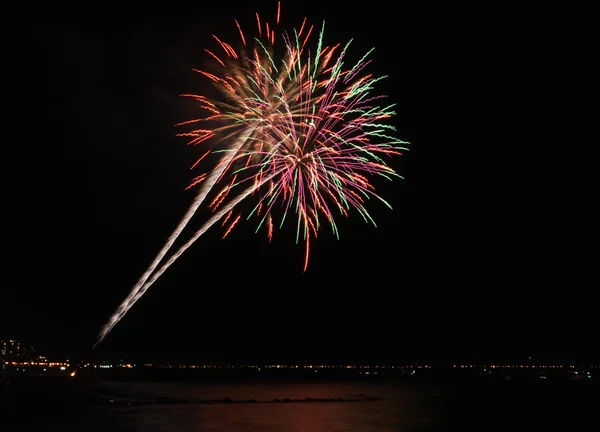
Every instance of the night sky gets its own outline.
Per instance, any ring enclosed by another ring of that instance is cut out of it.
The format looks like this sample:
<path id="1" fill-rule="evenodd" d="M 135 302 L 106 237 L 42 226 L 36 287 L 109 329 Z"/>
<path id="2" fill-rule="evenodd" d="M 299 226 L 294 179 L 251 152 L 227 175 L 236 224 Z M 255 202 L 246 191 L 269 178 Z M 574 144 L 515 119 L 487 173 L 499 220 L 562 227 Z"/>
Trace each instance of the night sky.
<path id="1" fill-rule="evenodd" d="M 394 211 L 373 200 L 369 208 L 378 226 L 366 225 L 358 213 L 340 222 L 340 241 L 324 228 L 313 245 L 308 271 L 302 274 L 303 246 L 295 244 L 295 232 L 291 224 L 277 232 L 270 245 L 263 230 L 255 235 L 255 220 L 244 222 L 223 241 L 221 228 L 212 228 L 167 271 L 97 349 L 101 351 L 168 353 L 233 352 L 263 358 L 269 353 L 286 352 L 286 358 L 348 358 L 412 356 L 416 349 L 444 354 L 490 344 L 496 351 L 512 337 L 541 333 L 549 323 L 540 318 L 522 322 L 538 299 L 523 287 L 536 279 L 531 275 L 517 278 L 523 263 L 502 264 L 499 249 L 485 244 L 503 236 L 502 229 L 484 225 L 477 235 L 465 234 L 465 220 L 473 221 L 490 207 L 464 211 L 465 195 L 446 178 L 435 193 L 417 200 L 417 156 L 422 146 L 417 135 L 416 115 L 422 89 L 428 85 L 423 76 L 420 18 L 410 7 L 378 1 L 358 14 L 345 3 L 302 2 L 301 6 L 282 3 L 282 28 L 299 27 L 304 16 L 316 26 L 326 19 L 325 41 L 337 43 L 354 38 L 349 57 L 355 61 L 375 45 L 370 72 L 390 75 L 377 89 L 397 104 L 397 136 L 412 143 L 410 152 L 390 163 L 406 180 L 375 179 L 376 190 L 391 203 Z M 230 43 L 237 41 L 236 17 L 248 35 L 256 30 L 255 11 L 273 22 L 278 2 L 248 7 L 229 2 L 212 8 L 149 10 L 134 14 L 71 15 L 69 23 L 57 10 L 22 31 L 26 49 L 20 50 L 12 67 L 9 94 L 15 97 L 14 127 L 18 127 L 4 164 L 7 172 L 4 244 L 10 252 L 5 258 L 0 316 L 0 336 L 21 338 L 50 353 L 88 353 L 99 330 L 156 255 L 193 200 L 195 192 L 184 189 L 198 172 L 189 169 L 204 149 L 188 147 L 172 125 L 195 116 L 195 105 L 178 94 L 210 92 L 210 82 L 190 69 L 204 67 L 209 57 L 203 49 L 218 49 L 211 33 Z M 191 235 L 208 213 L 200 212 L 183 234 Z"/>

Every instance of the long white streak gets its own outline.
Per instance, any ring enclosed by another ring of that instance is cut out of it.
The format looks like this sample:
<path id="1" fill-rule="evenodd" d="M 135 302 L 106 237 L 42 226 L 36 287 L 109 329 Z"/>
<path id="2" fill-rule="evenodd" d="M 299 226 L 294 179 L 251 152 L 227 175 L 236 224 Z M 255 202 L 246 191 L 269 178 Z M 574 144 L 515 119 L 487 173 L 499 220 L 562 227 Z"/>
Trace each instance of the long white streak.
<path id="1" fill-rule="evenodd" d="M 206 197 L 237 153 L 247 140 L 254 129 L 250 129 L 239 138 L 235 145 L 221 161 L 219 166 L 209 176 L 191 205 L 182 219 L 154 260 L 132 289 L 130 293 L 117 309 L 100 333 L 98 341 L 94 345 L 94 347 L 98 345 L 121 318 L 117 318 L 125 314 L 136 300 L 133 300 L 139 291 L 160 263 L 193 216 Z"/>
<path id="2" fill-rule="evenodd" d="M 240 202 L 253 192 L 258 189 L 267 182 L 283 171 L 283 169 L 265 178 L 259 183 L 250 187 L 230 202 L 222 209 L 216 213 L 206 222 L 200 228 L 189 241 L 184 244 L 159 270 L 155 272 L 151 279 L 147 282 L 124 302 L 111 318 L 110 325 L 107 325 L 103 331 L 101 338 L 96 344 L 97 345 L 128 312 L 131 308 L 145 293 L 156 280 L 202 235 Z"/>

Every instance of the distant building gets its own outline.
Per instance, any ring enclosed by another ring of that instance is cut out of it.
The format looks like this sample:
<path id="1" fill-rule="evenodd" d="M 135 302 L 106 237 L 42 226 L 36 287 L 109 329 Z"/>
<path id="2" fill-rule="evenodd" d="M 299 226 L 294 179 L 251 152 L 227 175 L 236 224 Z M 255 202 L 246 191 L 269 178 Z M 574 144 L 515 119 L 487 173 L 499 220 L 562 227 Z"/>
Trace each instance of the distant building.
<path id="1" fill-rule="evenodd" d="M 28 361 L 32 359 L 33 355 L 33 347 L 21 343 L 21 342 L 14 340 L 0 340 L 0 357 L 3 362 L 10 361 L 10 362 L 17 361 Z"/>

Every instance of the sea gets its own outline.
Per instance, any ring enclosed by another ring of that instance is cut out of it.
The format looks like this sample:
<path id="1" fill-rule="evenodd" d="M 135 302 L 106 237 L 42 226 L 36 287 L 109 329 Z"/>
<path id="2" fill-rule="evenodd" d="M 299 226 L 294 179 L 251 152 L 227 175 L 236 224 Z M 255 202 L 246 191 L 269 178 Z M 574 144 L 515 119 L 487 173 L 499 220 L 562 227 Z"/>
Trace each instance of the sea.
<path id="1" fill-rule="evenodd" d="M 58 404 L 49 409 L 19 407 L 18 414 L 0 413 L 0 431 L 89 432 L 362 432 L 472 431 L 510 431 L 525 428 L 542 432 L 547 430 L 588 431 L 598 427 L 599 401 L 597 387 L 566 385 L 549 386 L 524 384 L 474 384 L 391 381 L 319 381 L 202 383 L 102 381 L 96 384 L 96 391 L 110 403 L 76 405 L 66 409 Z M 232 403 L 196 403 L 197 400 L 228 400 Z M 158 400 L 171 403 L 149 403 Z"/>

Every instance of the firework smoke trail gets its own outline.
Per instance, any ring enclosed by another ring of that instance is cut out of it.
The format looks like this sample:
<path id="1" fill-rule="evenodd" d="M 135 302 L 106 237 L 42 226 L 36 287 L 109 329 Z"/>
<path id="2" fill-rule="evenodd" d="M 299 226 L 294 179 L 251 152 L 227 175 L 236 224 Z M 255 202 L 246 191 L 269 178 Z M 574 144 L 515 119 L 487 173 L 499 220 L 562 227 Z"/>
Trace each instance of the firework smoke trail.
<path id="1" fill-rule="evenodd" d="M 280 228 L 290 213 L 296 213 L 296 243 L 302 237 L 305 243 L 304 271 L 308 265 L 310 237 L 316 237 L 323 221 L 328 222 L 334 234 L 339 237 L 334 215 L 348 216 L 351 209 L 356 210 L 366 222 L 375 224 L 365 206 L 366 200 L 373 197 L 392 207 L 376 193 L 368 177 L 379 175 L 391 180 L 393 176 L 401 177 L 387 166 L 383 158 L 401 154 L 407 143 L 389 135 L 396 128 L 380 121 L 394 116 L 393 105 L 377 106 L 384 96 L 371 95 L 374 85 L 384 77 L 375 78 L 369 74 L 360 76 L 370 62 L 367 58 L 373 50 L 364 55 L 353 67 L 344 70 L 344 59 L 351 40 L 334 56 L 341 44 L 323 48 L 324 21 L 319 35 L 317 49 L 313 52 L 306 44 L 314 29 L 303 22 L 300 30 L 278 36 L 285 48 L 285 54 L 281 59 L 274 52 L 275 29 L 256 15 L 259 36 L 253 49 L 249 47 L 240 26 L 236 21 L 243 45 L 238 53 L 229 45 L 213 35 L 225 54 L 224 61 L 213 52 L 205 50 L 224 68 L 216 74 L 194 69 L 214 82 L 226 101 L 215 101 L 199 95 L 183 95 L 194 99 L 210 115 L 177 124 L 181 126 L 207 121 L 214 127 L 204 129 L 200 128 L 178 135 L 192 138 L 189 144 L 196 145 L 218 136 L 225 147 L 215 151 L 227 153 L 208 177 L 203 174 L 192 180 L 191 187 L 204 182 L 200 192 L 181 222 L 152 264 L 101 332 L 99 343 L 166 269 L 209 228 L 224 217 L 223 226 L 228 222 L 235 205 L 255 194 L 259 202 L 247 218 L 256 215 L 260 220 L 256 231 L 266 224 L 270 240 L 273 232 L 273 213 L 276 202 L 282 209 Z M 157 267 L 198 208 L 214 189 L 216 193 L 209 206 L 215 215 L 156 272 Z M 247 181 L 255 184 L 232 198 L 229 193 Z M 238 214 L 226 230 L 225 237 L 240 219 Z M 223 178 L 222 188 L 216 187 Z M 280 12 L 278 3 L 277 24 Z"/>
<path id="2" fill-rule="evenodd" d="M 194 235 L 191 239 L 187 242 L 175 253 L 171 257 L 159 270 L 155 272 L 150 280 L 146 282 L 148 278 L 134 291 L 122 303 L 110 319 L 108 324 L 103 329 L 98 340 L 94 346 L 98 345 L 112 329 L 127 313 L 133 306 L 165 271 L 200 237 L 227 213 L 232 210 L 235 206 L 258 188 L 280 173 L 277 172 L 267 177 L 260 183 L 252 186 L 232 200 L 222 209 L 216 213 L 206 222 L 202 226 Z"/>
<path id="3" fill-rule="evenodd" d="M 196 212 L 197 210 L 228 166 L 239 150 L 244 144 L 252 132 L 248 131 L 238 139 L 231 152 L 224 157 L 208 178 L 184 216 L 154 260 L 135 285 L 126 299 L 121 304 L 100 333 L 99 339 L 94 346 L 100 343 L 116 324 L 127 312 L 146 290 L 141 290 L 148 279 L 156 269 Z"/>

